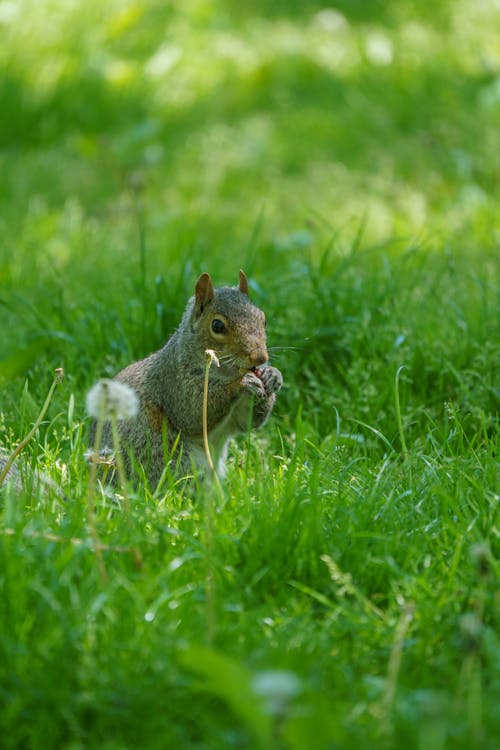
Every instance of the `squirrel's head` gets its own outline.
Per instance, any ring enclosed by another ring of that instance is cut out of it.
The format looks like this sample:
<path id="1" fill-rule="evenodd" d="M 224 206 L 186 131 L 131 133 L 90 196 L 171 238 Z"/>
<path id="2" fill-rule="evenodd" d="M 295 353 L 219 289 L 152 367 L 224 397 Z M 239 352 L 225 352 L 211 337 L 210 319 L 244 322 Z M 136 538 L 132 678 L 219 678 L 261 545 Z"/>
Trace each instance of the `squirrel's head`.
<path id="1" fill-rule="evenodd" d="M 203 273 L 196 283 L 191 312 L 191 326 L 200 341 L 203 352 L 207 349 L 214 350 L 220 362 L 221 369 L 237 372 L 252 370 L 266 362 L 268 358 L 266 343 L 266 323 L 264 313 L 250 301 L 248 294 L 248 281 L 244 272 L 240 270 L 238 287 L 226 287 L 214 288 L 209 273 Z"/>

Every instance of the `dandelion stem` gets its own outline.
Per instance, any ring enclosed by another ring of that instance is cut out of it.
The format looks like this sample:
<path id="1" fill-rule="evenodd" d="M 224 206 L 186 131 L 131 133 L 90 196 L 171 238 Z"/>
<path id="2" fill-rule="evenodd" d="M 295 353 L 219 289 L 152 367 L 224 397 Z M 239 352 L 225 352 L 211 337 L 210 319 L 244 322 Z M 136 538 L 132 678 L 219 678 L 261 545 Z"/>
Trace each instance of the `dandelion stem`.
<path id="1" fill-rule="evenodd" d="M 124 504 L 128 515 L 130 509 L 130 504 L 128 495 L 126 474 L 125 469 L 117 424 L 117 418 L 115 414 L 111 419 L 111 425 L 114 449 L 115 451 L 115 457 L 117 468 L 118 478 L 124 499 Z"/>
<path id="2" fill-rule="evenodd" d="M 93 507 L 94 503 L 95 489 L 97 468 L 99 461 L 99 451 L 103 433 L 104 419 L 103 414 L 97 419 L 93 450 L 91 460 L 89 476 L 89 485 L 87 499 L 87 514 L 89 527 L 95 553 L 97 558 L 99 571 L 103 582 L 107 584 L 108 578 L 104 564 L 102 553 L 103 546 L 99 540 Z"/>
<path id="3" fill-rule="evenodd" d="M 115 460 L 119 480 L 123 494 L 126 519 L 132 537 L 132 532 L 129 497 L 128 493 L 126 472 L 121 449 L 117 423 L 117 419 L 132 419 L 138 414 L 139 400 L 136 391 L 124 383 L 104 378 L 99 381 L 91 388 L 86 397 L 87 411 L 96 421 L 96 427 L 89 481 L 88 503 L 89 523 L 93 539 L 96 546 L 96 552 L 100 549 L 93 509 L 93 505 L 96 477 L 97 465 L 101 463 L 99 453 L 103 431 L 104 423 L 111 422 L 111 430 L 115 451 Z M 142 563 L 139 551 L 133 547 L 133 554 L 136 565 L 140 567 Z M 104 566 L 100 557 L 101 575 L 105 576 Z"/>
<path id="4" fill-rule="evenodd" d="M 214 532 L 213 515 L 214 509 L 213 484 L 205 489 L 204 538 L 207 561 L 206 588 L 206 609 L 207 639 L 209 647 L 214 644 L 216 630 L 216 600 L 214 560 Z M 213 362 L 219 367 L 218 359 L 212 350 L 206 350 L 207 358 L 205 372 L 203 397 L 202 425 L 205 454 L 214 479 L 214 484 L 222 495 L 222 488 L 211 455 L 208 438 L 208 396 L 209 374 L 210 368 Z"/>
<path id="5" fill-rule="evenodd" d="M 44 403 L 38 417 L 29 433 L 26 436 L 18 445 L 7 460 L 3 468 L 0 472 L 0 486 L 2 485 L 17 456 L 18 456 L 35 434 L 45 415 L 52 399 L 56 386 L 61 383 L 64 377 L 64 372 L 62 368 L 57 368 L 55 371 L 55 375 L 52 383 Z"/>
<path id="6" fill-rule="evenodd" d="M 118 476 L 119 481 L 123 497 L 126 520 L 129 531 L 130 540 L 132 540 L 133 530 L 131 515 L 131 510 L 130 501 L 127 484 L 127 479 L 117 423 L 117 415 L 113 414 L 111 420 L 111 425 Z M 132 552 L 136 566 L 141 569 L 142 565 L 142 558 L 139 549 L 132 545 Z"/>
<path id="7" fill-rule="evenodd" d="M 220 486 L 219 478 L 218 478 L 212 458 L 208 438 L 208 396 L 209 374 L 210 368 L 213 360 L 211 355 L 207 354 L 204 382 L 203 399 L 203 413 L 202 424 L 204 448 L 207 460 L 208 463 L 213 475 L 215 483 Z"/>

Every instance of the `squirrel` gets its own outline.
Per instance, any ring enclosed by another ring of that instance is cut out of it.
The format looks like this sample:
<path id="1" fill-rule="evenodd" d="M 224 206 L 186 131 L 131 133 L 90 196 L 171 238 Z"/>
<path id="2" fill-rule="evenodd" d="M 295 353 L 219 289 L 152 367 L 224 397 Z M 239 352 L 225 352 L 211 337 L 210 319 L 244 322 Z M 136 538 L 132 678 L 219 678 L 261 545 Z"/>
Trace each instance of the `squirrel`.
<path id="1" fill-rule="evenodd" d="M 140 398 L 137 417 L 118 420 L 118 428 L 125 447 L 126 470 L 130 476 L 133 460 L 141 463 L 152 488 L 159 482 L 167 461 L 176 475 L 202 474 L 209 468 L 203 442 L 203 393 L 208 350 L 214 351 L 218 360 L 209 371 L 207 419 L 209 444 L 217 474 L 224 477 L 229 440 L 237 434 L 263 425 L 269 417 L 283 382 L 282 374 L 277 368 L 267 365 L 266 330 L 265 314 L 249 299 L 248 281 L 244 271 L 239 272 L 239 287 L 214 287 L 209 273 L 202 273 L 196 282 L 194 296 L 189 300 L 178 328 L 163 347 L 145 358 L 128 366 L 116 375 L 114 379 L 133 388 Z M 109 447 L 113 444 L 109 425 L 104 427 L 103 444 Z"/>

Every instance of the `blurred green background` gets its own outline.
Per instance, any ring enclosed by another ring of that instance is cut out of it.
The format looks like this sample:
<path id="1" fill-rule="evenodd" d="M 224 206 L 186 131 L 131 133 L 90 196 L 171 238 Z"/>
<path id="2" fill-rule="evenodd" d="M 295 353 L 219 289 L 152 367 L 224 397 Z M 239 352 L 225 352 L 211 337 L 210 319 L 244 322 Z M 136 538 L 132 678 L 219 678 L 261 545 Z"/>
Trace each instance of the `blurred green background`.
<path id="1" fill-rule="evenodd" d="M 129 187 L 134 180 L 142 185 L 151 247 L 162 247 L 161 237 L 175 232 L 189 240 L 210 235 L 210 228 L 223 229 L 228 242 L 248 240 L 256 223 L 263 220 L 267 232 L 285 242 L 308 244 L 318 227 L 339 234 L 350 244 L 363 226 L 363 243 L 429 238 L 440 244 L 440 231 L 486 244 L 499 241 L 495 217 L 499 194 L 498 127 L 500 112 L 500 10 L 494 0 L 383 1 L 343 0 L 330 7 L 312 0 L 244 3 L 202 0 L 130 2 L 30 2 L 0 2 L 0 104 L 2 241 L 19 253 L 19 230 L 27 250 L 34 231 L 47 259 L 61 268 L 69 251 L 65 233 L 83 232 L 83 243 L 105 223 L 113 223 L 115 241 L 130 225 Z"/>

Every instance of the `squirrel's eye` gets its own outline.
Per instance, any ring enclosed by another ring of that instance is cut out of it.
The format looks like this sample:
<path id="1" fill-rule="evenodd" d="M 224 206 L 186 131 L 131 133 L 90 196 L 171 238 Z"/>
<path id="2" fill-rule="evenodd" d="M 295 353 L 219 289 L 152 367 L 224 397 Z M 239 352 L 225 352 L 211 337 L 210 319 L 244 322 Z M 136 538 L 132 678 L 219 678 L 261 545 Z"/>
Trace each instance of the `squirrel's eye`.
<path id="1" fill-rule="evenodd" d="M 222 320 L 218 319 L 219 318 L 214 318 L 211 325 L 212 332 L 216 334 L 221 334 L 225 333 L 226 329 L 226 327 Z"/>

